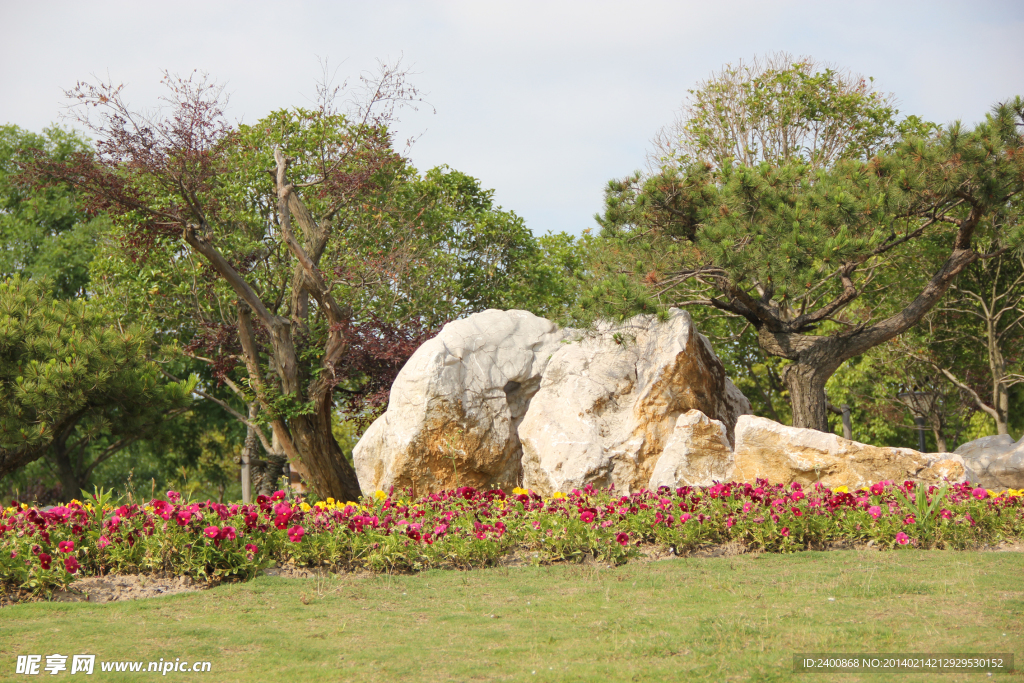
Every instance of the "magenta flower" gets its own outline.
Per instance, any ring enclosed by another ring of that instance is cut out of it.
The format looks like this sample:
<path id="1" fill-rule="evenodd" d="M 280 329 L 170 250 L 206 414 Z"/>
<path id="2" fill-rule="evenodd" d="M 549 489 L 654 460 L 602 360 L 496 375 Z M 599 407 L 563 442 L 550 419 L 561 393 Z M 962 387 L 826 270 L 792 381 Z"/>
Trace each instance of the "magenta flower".
<path id="1" fill-rule="evenodd" d="M 106 547 L 110 544 L 110 540 L 105 536 L 100 536 L 97 544 L 100 549 L 104 549 Z"/>
<path id="2" fill-rule="evenodd" d="M 880 482 L 874 484 L 870 487 L 871 493 L 878 496 L 882 495 L 884 493 L 885 485 Z"/>
<path id="3" fill-rule="evenodd" d="M 749 501 L 744 503 L 743 508 L 743 512 L 746 513 L 750 512 L 751 508 L 752 510 L 752 505 Z"/>
<path id="4" fill-rule="evenodd" d="M 904 519 L 903 524 L 906 525 L 911 525 L 916 523 L 916 520 L 913 514 L 910 514 Z"/>
<path id="5" fill-rule="evenodd" d="M 988 492 L 984 488 L 978 487 L 973 490 L 972 493 L 973 497 L 977 500 L 982 500 L 988 497 Z"/>
<path id="6" fill-rule="evenodd" d="M 220 540 L 234 540 L 236 537 L 236 529 L 232 526 L 225 526 L 219 530 L 217 537 Z"/>
<path id="7" fill-rule="evenodd" d="M 790 531 L 788 527 L 782 527 L 780 531 L 780 535 L 784 537 L 788 537 L 790 535 Z"/>
<path id="8" fill-rule="evenodd" d="M 61 541 L 58 545 L 60 552 L 66 553 L 70 553 L 74 551 L 74 541 Z"/>
<path id="9" fill-rule="evenodd" d="M 943 508 L 940 512 L 940 517 L 944 519 L 951 519 L 952 517 L 952 512 L 947 509 Z"/>
<path id="10" fill-rule="evenodd" d="M 896 535 L 896 542 L 902 545 L 907 545 L 910 541 L 909 537 L 903 532 L 898 532 Z"/>
<path id="11" fill-rule="evenodd" d="M 178 525 L 183 527 L 187 525 L 191 519 L 191 513 L 187 511 L 179 511 L 175 517 Z"/>
<path id="12" fill-rule="evenodd" d="M 616 535 L 615 539 L 618 543 L 624 547 L 628 545 L 629 537 L 628 533 L 624 532 L 621 532 Z"/>
<path id="13" fill-rule="evenodd" d="M 254 544 L 250 543 L 245 545 L 246 550 L 254 555 L 259 552 L 259 547 Z"/>
<path id="14" fill-rule="evenodd" d="M 731 516 L 729 516 L 726 521 L 726 526 L 727 528 L 731 528 L 734 524 L 734 518 Z"/>
<path id="15" fill-rule="evenodd" d="M 272 494 L 270 500 L 273 501 L 283 500 L 286 496 L 286 494 L 283 490 L 279 490 Z"/>
<path id="16" fill-rule="evenodd" d="M 303 527 L 296 525 L 288 530 L 288 536 L 291 542 L 296 543 L 300 542 L 305 534 L 305 530 Z"/>
<path id="17" fill-rule="evenodd" d="M 180 502 L 181 498 L 180 494 L 174 491 L 169 490 L 167 493 L 167 498 L 172 503 L 176 503 Z"/>
<path id="18" fill-rule="evenodd" d="M 688 520 L 692 518 L 692 517 L 693 516 L 688 513 L 683 513 L 680 517 L 680 522 L 683 523 L 687 522 Z"/>
<path id="19" fill-rule="evenodd" d="M 72 574 L 76 573 L 79 567 L 79 564 L 75 557 L 69 556 L 64 560 L 64 564 L 66 571 Z"/>
<path id="20" fill-rule="evenodd" d="M 595 517 L 594 513 L 588 510 L 581 513 L 580 516 L 581 521 L 585 523 L 590 523 L 594 521 Z"/>
<path id="21" fill-rule="evenodd" d="M 881 516 L 882 512 L 881 508 L 878 505 L 868 507 L 868 512 L 871 517 L 877 520 Z"/>
<path id="22" fill-rule="evenodd" d="M 204 533 L 208 538 L 212 539 L 216 539 L 220 531 L 218 527 L 214 526 L 210 526 L 204 529 Z"/>

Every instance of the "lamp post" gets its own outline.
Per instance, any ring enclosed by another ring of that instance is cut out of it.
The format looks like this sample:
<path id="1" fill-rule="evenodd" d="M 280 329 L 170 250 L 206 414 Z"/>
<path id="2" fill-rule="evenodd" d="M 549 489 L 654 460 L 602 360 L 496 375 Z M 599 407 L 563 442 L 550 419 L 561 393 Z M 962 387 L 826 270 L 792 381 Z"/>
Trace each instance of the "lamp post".
<path id="1" fill-rule="evenodd" d="M 898 399 L 910 408 L 918 435 L 918 450 L 923 453 L 925 449 L 925 432 L 926 424 L 925 417 L 929 411 L 931 401 L 932 393 L 928 392 L 910 391 L 912 392 L 903 392 L 898 394 Z"/>

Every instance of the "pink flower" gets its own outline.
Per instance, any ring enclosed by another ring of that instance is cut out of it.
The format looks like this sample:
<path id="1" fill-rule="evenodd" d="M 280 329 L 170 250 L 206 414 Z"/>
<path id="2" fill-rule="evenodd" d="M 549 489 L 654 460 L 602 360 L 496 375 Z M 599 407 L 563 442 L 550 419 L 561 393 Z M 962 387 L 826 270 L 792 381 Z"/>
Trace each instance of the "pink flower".
<path id="1" fill-rule="evenodd" d="M 869 515 L 874 519 L 878 519 L 881 515 L 882 511 L 880 507 L 876 505 L 877 506 L 869 506 L 868 511 Z"/>
<path id="2" fill-rule="evenodd" d="M 745 502 L 743 506 L 743 512 L 745 513 L 749 513 L 752 508 L 752 504 L 749 502 Z"/>
<path id="3" fill-rule="evenodd" d="M 615 539 L 618 543 L 624 547 L 628 545 L 629 537 L 628 533 L 624 532 L 621 532 L 616 535 Z"/>
<path id="4" fill-rule="evenodd" d="M 907 545 L 910 541 L 909 537 L 903 532 L 898 532 L 895 538 L 897 543 L 901 545 Z"/>
<path id="5" fill-rule="evenodd" d="M 231 526 L 226 526 L 220 529 L 217 536 L 219 540 L 234 540 L 236 537 L 236 529 Z"/>
<path id="6" fill-rule="evenodd" d="M 726 526 L 727 528 L 731 528 L 734 524 L 734 518 L 731 516 L 729 516 L 726 521 Z"/>
<path id="7" fill-rule="evenodd" d="M 66 553 L 70 553 L 74 551 L 74 541 L 61 541 L 58 545 L 60 552 Z"/>
<path id="8" fill-rule="evenodd" d="M 282 500 L 286 497 L 286 493 L 282 490 L 280 490 L 271 495 L 271 501 L 275 501 Z"/>
<path id="9" fill-rule="evenodd" d="M 614 521 L 612 520 L 605 520 L 605 521 L 601 523 L 601 527 L 604 528 L 610 527 L 610 526 L 614 525 Z"/>
<path id="10" fill-rule="evenodd" d="M 69 556 L 64 560 L 64 564 L 66 571 L 72 574 L 76 573 L 79 567 L 79 564 L 75 557 Z"/>
<path id="11" fill-rule="evenodd" d="M 988 492 L 984 488 L 978 487 L 973 490 L 972 493 L 973 497 L 977 500 L 982 500 L 988 497 Z"/>
<path id="12" fill-rule="evenodd" d="M 580 516 L 581 521 L 585 523 L 591 523 L 595 518 L 594 513 L 588 510 L 581 513 Z"/>
<path id="13" fill-rule="evenodd" d="M 210 526 L 204 529 L 204 533 L 208 538 L 212 539 L 216 539 L 220 531 L 218 527 L 214 526 Z"/>
<path id="14" fill-rule="evenodd" d="M 940 512 L 940 517 L 944 519 L 951 519 L 952 517 L 952 512 L 947 509 L 943 508 Z"/>
<path id="15" fill-rule="evenodd" d="M 916 523 L 916 519 L 915 519 L 914 515 L 911 514 L 906 517 L 903 521 L 904 525 L 911 525 Z"/>
<path id="16" fill-rule="evenodd" d="M 439 524 L 434 527 L 433 534 L 438 537 L 442 536 L 446 533 L 448 529 L 448 525 L 444 524 Z M 539 528 L 539 524 L 538 526 L 535 528 Z"/>
<path id="17" fill-rule="evenodd" d="M 100 549 L 102 549 L 106 547 L 110 544 L 110 540 L 105 536 L 100 536 L 97 544 Z"/>
<path id="18" fill-rule="evenodd" d="M 872 494 L 878 496 L 882 495 L 884 493 L 885 485 L 880 482 L 872 485 L 870 488 Z"/>
<path id="19" fill-rule="evenodd" d="M 259 548 L 254 544 L 250 543 L 245 545 L 246 550 L 254 555 L 259 552 Z"/>
<path id="20" fill-rule="evenodd" d="M 683 523 L 687 522 L 688 520 L 692 518 L 692 517 L 693 516 L 688 513 L 683 513 L 680 517 L 680 522 Z"/>
<path id="21" fill-rule="evenodd" d="M 784 537 L 788 537 L 790 535 L 790 531 L 788 527 L 782 527 L 780 531 L 780 535 Z"/>
<path id="22" fill-rule="evenodd" d="M 191 519 L 191 513 L 187 511 L 179 511 L 176 516 L 176 521 L 178 525 L 183 527 L 187 525 Z"/>
<path id="23" fill-rule="evenodd" d="M 181 495 L 174 491 L 167 491 L 167 499 L 173 503 L 178 503 L 181 499 Z"/>
<path id="24" fill-rule="evenodd" d="M 305 534 L 305 530 L 303 527 L 296 525 L 288 530 L 288 536 L 291 542 L 296 543 L 300 542 Z"/>

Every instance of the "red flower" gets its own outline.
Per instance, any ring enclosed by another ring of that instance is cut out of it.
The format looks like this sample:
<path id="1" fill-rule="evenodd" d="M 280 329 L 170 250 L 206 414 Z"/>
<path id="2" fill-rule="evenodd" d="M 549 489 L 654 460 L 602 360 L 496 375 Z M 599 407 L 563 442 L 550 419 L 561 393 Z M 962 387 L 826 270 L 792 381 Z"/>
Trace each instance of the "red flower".
<path id="1" fill-rule="evenodd" d="M 798 517 L 802 516 L 802 512 L 800 509 L 796 507 L 792 507 L 791 510 L 793 514 L 797 517 Z"/>
<path id="2" fill-rule="evenodd" d="M 64 561 L 66 571 L 72 574 L 76 573 L 79 567 L 79 564 L 75 557 L 69 556 Z"/>
<path id="3" fill-rule="evenodd" d="M 289 522 L 291 517 L 291 513 L 287 513 L 283 514 L 279 514 L 275 517 L 274 522 L 275 527 L 281 530 L 285 529 Z"/>
<path id="4" fill-rule="evenodd" d="M 301 541 L 306 530 L 302 527 L 297 525 L 288 530 L 288 537 L 293 543 L 297 543 Z"/>
<path id="5" fill-rule="evenodd" d="M 941 518 L 946 519 L 951 519 L 952 517 L 952 512 L 945 508 L 941 510 L 940 514 Z"/>
<path id="6" fill-rule="evenodd" d="M 74 541 L 61 541 L 58 545 L 60 552 L 66 553 L 70 553 L 74 551 Z"/>
<path id="7" fill-rule="evenodd" d="M 872 485 L 870 488 L 872 494 L 878 496 L 883 495 L 885 487 L 884 484 L 879 482 Z"/>
<path id="8" fill-rule="evenodd" d="M 284 499 L 286 497 L 286 493 L 282 490 L 280 490 L 271 495 L 271 501 L 276 501 Z"/>
<path id="9" fill-rule="evenodd" d="M 624 547 L 628 545 L 629 537 L 628 533 L 624 532 L 621 532 L 616 535 L 615 539 L 618 543 Z"/>
<path id="10" fill-rule="evenodd" d="M 51 564 L 52 558 L 49 554 L 45 553 L 40 553 L 39 557 L 41 568 L 45 570 L 49 570 Z"/>
<path id="11" fill-rule="evenodd" d="M 259 552 L 259 548 L 254 544 L 250 543 L 245 545 L 246 550 L 254 555 Z"/>
<path id="12" fill-rule="evenodd" d="M 176 521 L 178 525 L 183 527 L 187 525 L 191 519 L 191 513 L 187 511 L 179 511 L 176 516 Z"/>
<path id="13" fill-rule="evenodd" d="M 232 526 L 226 526 L 221 528 L 217 536 L 219 540 L 234 540 L 236 537 L 236 529 Z"/>
<path id="14" fill-rule="evenodd" d="M 208 538 L 212 539 L 216 539 L 221 530 L 215 526 L 210 526 L 204 529 L 204 533 Z"/>

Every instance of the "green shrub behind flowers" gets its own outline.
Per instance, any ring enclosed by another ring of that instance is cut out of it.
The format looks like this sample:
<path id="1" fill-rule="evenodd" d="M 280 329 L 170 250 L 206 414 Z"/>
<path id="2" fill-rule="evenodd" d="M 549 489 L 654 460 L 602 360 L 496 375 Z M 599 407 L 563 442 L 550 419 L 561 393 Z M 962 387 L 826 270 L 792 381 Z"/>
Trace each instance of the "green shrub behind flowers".
<path id="1" fill-rule="evenodd" d="M 42 510 L 14 503 L 0 514 L 0 583 L 40 592 L 68 585 L 76 576 L 115 573 L 162 572 L 214 582 L 229 578 L 249 579 L 271 562 L 303 566 L 382 571 L 485 567 L 516 551 L 532 562 L 578 561 L 588 557 L 620 564 L 646 546 L 661 546 L 681 555 L 714 544 L 738 542 L 753 550 L 784 552 L 872 542 L 882 548 L 915 547 L 965 549 L 1021 536 L 1024 529 L 1024 491 L 994 492 L 964 484 L 927 488 L 881 482 L 854 492 L 839 488 L 770 485 L 762 480 L 753 485 L 734 483 L 623 494 L 587 487 L 546 499 L 526 489 L 484 491 L 463 487 L 414 499 L 403 492 L 379 492 L 358 502 L 288 500 L 282 490 L 251 505 L 185 501 L 172 490 L 165 500 L 115 506 L 101 490 L 88 500 Z"/>

